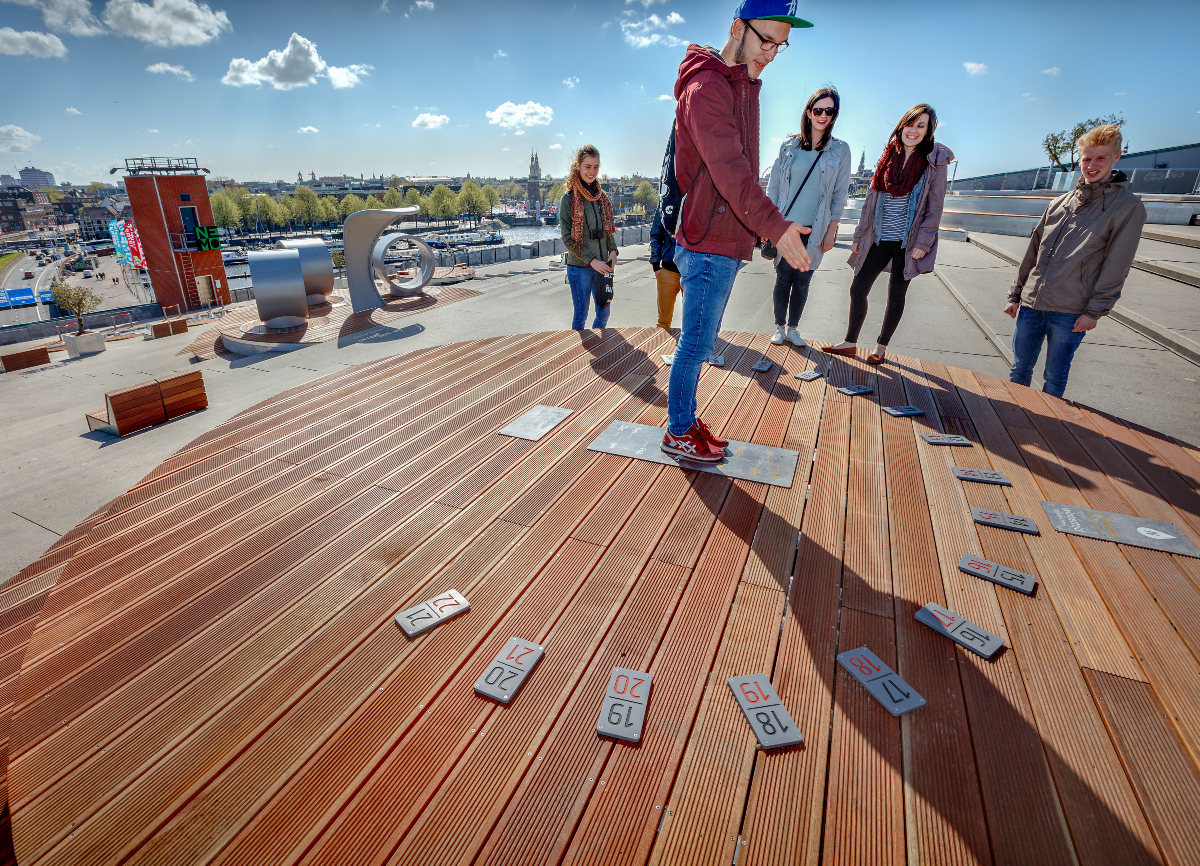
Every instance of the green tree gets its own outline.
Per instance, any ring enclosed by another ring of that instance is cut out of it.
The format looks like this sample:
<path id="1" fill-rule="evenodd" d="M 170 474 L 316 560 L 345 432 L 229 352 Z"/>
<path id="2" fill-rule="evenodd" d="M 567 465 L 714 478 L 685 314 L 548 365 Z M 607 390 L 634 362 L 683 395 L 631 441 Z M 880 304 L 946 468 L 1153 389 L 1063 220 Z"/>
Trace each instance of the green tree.
<path id="1" fill-rule="evenodd" d="M 282 201 L 268 197 L 265 197 L 261 204 L 261 212 L 263 217 L 268 224 L 275 228 L 280 228 L 287 224 L 290 215 L 287 207 Z"/>
<path id="2" fill-rule="evenodd" d="M 476 222 L 490 209 L 487 197 L 483 192 L 478 183 L 473 180 L 468 180 L 463 186 L 458 194 L 457 213 L 465 213 L 472 217 Z"/>
<path id="3" fill-rule="evenodd" d="M 403 180 L 397 175 L 393 174 L 387 177 L 386 184 L 388 188 L 399 188 Z"/>
<path id="4" fill-rule="evenodd" d="M 297 185 L 292 197 L 292 206 L 293 214 L 298 221 L 306 225 L 311 229 L 313 224 L 321 219 L 322 211 L 319 198 L 312 189 L 304 185 Z"/>
<path id="5" fill-rule="evenodd" d="M 489 210 L 492 210 L 499 206 L 501 197 L 498 189 L 492 183 L 488 183 L 481 189 L 487 199 Z"/>
<path id="6" fill-rule="evenodd" d="M 51 286 L 55 304 L 60 308 L 73 314 L 77 321 L 77 336 L 85 333 L 83 316 L 96 310 L 103 304 L 103 298 L 89 286 L 68 284 L 55 280 Z"/>
<path id="7" fill-rule="evenodd" d="M 378 210 L 383 208 L 382 202 L 374 195 L 368 195 L 364 203 L 364 209 L 373 210 Z"/>
<path id="8" fill-rule="evenodd" d="M 321 212 L 321 218 L 323 222 L 333 224 L 337 223 L 340 217 L 338 204 L 333 197 L 327 196 L 320 199 L 322 211 Z"/>
<path id="9" fill-rule="evenodd" d="M 404 203 L 404 198 L 396 187 L 389 187 L 383 198 L 383 204 L 385 208 L 392 209 L 402 207 Z"/>
<path id="10" fill-rule="evenodd" d="M 510 201 L 523 201 L 525 197 L 525 189 L 511 180 L 503 187 L 502 194 L 503 198 Z"/>
<path id="11" fill-rule="evenodd" d="M 552 205 L 556 206 L 566 192 L 566 186 L 562 181 L 552 184 L 547 194 L 546 202 Z"/>
<path id="12" fill-rule="evenodd" d="M 210 202 L 217 227 L 228 229 L 233 229 L 241 224 L 242 216 L 237 204 L 227 190 L 221 190 L 210 196 Z"/>
<path id="13" fill-rule="evenodd" d="M 59 201 L 63 198 L 63 192 L 59 189 L 55 187 L 42 187 L 35 190 L 35 192 L 46 194 L 50 201 L 50 202 L 55 203 Z"/>
<path id="14" fill-rule="evenodd" d="M 1111 124 L 1122 128 L 1127 122 L 1121 114 L 1110 114 L 1107 116 L 1097 117 L 1081 121 L 1069 130 L 1048 134 L 1043 141 L 1043 148 L 1052 162 L 1056 164 L 1062 171 L 1074 171 L 1077 165 L 1077 141 L 1087 131 L 1100 125 Z M 1069 158 L 1069 168 L 1063 165 L 1063 158 Z"/>
<path id="15" fill-rule="evenodd" d="M 430 196 L 429 213 L 440 220 L 445 219 L 454 219 L 458 214 L 458 196 L 446 186 L 440 184 L 435 186 Z"/>
<path id="16" fill-rule="evenodd" d="M 648 181 L 643 180 L 637 187 L 633 194 L 633 199 L 635 203 L 641 205 L 648 214 L 656 205 L 658 200 L 658 195 L 657 191 L 652 184 Z"/>
<path id="17" fill-rule="evenodd" d="M 365 204 L 362 198 L 352 193 L 344 197 L 339 204 L 339 214 L 343 220 L 351 214 L 365 209 Z"/>
<path id="18" fill-rule="evenodd" d="M 104 182 L 94 181 L 88 184 L 86 188 L 86 192 L 91 195 L 97 195 L 101 189 L 105 188 Z"/>

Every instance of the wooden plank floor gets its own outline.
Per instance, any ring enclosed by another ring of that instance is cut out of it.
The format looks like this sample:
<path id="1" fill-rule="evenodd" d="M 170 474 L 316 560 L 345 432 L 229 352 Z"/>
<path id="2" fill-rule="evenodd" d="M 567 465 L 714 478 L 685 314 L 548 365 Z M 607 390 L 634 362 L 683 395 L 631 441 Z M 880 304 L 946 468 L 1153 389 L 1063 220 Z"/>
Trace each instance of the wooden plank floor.
<path id="1" fill-rule="evenodd" d="M 1038 503 L 1049 500 L 1167 520 L 1200 543 L 1200 462 L 1194 449 L 1152 430 L 982 375 L 898 356 L 879 368 L 734 332 L 720 335 L 725 367 L 704 367 L 697 398 L 704 418 L 726 436 L 801 453 L 792 487 L 770 487 L 586 450 L 612 419 L 664 426 L 672 334 L 653 328 L 515 335 L 427 349 L 336 372 L 262 402 L 193 441 L 0 589 L 0 740 L 5 750 L 8 809 L 0 814 L 0 855 L 22 864 L 794 864 L 1200 864 L 1200 560 L 1054 533 Z M 766 672 L 806 738 L 803 746 L 760 752 L 725 683 L 728 676 Z M 654 685 L 640 745 L 611 741 L 594 730 L 611 667 L 651 671 Z M 929 701 L 925 708 L 896 720 L 834 662 L 836 653 L 866 644 Z M 513 635 L 544 644 L 547 653 L 514 701 L 503 706 L 474 694 L 472 683 Z M 936 600 L 1004 638 L 1005 650 L 985 662 L 914 621 L 913 612 Z M 410 641 L 394 624 L 394 613 L 452 588 L 471 600 L 470 611 Z M 969 552 L 1039 575 L 1039 591 L 1029 598 L 962 574 L 955 566 Z M 495 432 L 536 404 L 568 407 L 573 413 L 536 443 Z M 1043 534 L 1022 536 L 972 523 L 972 505 L 1033 516 Z M 1012 488 L 959 483 L 952 465 L 1002 470 Z M 975 447 L 928 446 L 923 432 L 962 433 Z M 920 405 L 924 417 L 892 418 L 881 406 Z M 849 398 L 834 389 L 854 382 L 873 386 L 873 395 Z M 802 383 L 793 374 L 815 367 L 827 377 Z M 775 364 L 767 374 L 750 369 L 764 355 Z"/>

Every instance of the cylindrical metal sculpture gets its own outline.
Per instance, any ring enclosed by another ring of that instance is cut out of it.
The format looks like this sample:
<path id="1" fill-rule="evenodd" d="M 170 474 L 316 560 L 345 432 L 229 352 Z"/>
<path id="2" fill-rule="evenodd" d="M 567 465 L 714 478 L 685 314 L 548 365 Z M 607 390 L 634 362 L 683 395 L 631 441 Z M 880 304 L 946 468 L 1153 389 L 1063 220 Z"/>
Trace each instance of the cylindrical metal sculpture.
<path id="1" fill-rule="evenodd" d="M 358 211 L 349 215 L 345 220 L 343 230 L 348 293 L 354 311 L 358 312 L 382 306 L 384 302 L 375 286 L 375 273 L 371 260 L 376 244 L 384 230 L 395 221 L 415 215 L 420 209 L 415 206 L 401 208 Z M 432 267 L 428 268 L 428 279 L 423 276 L 426 270 L 423 260 L 422 266 L 415 279 L 398 287 L 403 295 L 420 295 L 424 286 L 432 276 Z M 434 259 L 430 250 L 430 265 Z"/>
<path id="2" fill-rule="evenodd" d="M 334 292 L 334 270 L 329 248 L 324 241 L 318 238 L 285 239 L 276 243 L 276 249 L 294 249 L 299 253 L 308 305 L 317 305 L 327 302 L 327 296 Z"/>
<path id="3" fill-rule="evenodd" d="M 292 248 L 248 253 L 248 260 L 255 297 L 260 319 L 269 328 L 286 328 L 306 324 L 308 309 L 300 252 Z"/>
<path id="4" fill-rule="evenodd" d="M 389 287 L 391 296 L 406 297 L 420 295 L 433 276 L 436 265 L 435 257 L 431 248 L 422 240 L 399 234 L 379 237 L 372 252 L 371 263 L 375 277 L 383 281 Z M 398 283 L 394 281 L 387 275 L 385 260 L 386 253 L 391 247 L 404 245 L 416 248 L 419 254 L 413 277 L 406 281 Z"/>

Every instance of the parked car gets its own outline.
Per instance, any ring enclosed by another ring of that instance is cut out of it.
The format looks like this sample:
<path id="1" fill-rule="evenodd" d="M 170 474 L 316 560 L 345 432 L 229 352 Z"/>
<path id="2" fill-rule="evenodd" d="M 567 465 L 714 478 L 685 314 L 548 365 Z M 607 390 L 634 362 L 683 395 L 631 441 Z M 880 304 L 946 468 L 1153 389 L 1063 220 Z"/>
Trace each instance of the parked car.
<path id="1" fill-rule="evenodd" d="M 93 278 L 93 271 L 89 269 L 84 271 L 83 278 Z"/>

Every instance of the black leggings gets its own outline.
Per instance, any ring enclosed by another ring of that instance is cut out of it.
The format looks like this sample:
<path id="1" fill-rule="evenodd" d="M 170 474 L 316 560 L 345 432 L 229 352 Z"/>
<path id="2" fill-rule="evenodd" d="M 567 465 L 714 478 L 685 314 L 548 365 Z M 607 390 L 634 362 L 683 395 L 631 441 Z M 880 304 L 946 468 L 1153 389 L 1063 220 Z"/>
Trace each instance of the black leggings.
<path id="1" fill-rule="evenodd" d="M 860 271 L 853 279 L 850 289 L 851 303 L 846 342 L 856 343 L 868 310 L 868 296 L 875 281 L 890 261 L 891 265 L 887 304 L 878 343 L 887 347 L 903 315 L 909 281 L 903 278 L 906 256 L 906 251 L 899 241 L 886 241 L 871 245 Z"/>

